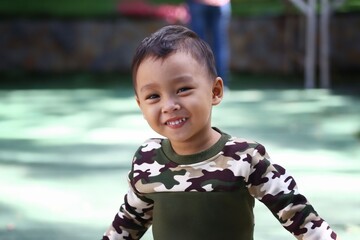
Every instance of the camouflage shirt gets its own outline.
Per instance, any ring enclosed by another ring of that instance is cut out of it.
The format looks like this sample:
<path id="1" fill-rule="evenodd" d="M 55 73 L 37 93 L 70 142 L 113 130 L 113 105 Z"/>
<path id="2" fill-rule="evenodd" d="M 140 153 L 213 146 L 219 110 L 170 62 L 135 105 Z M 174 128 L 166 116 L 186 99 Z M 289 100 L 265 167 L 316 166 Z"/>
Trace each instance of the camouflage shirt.
<path id="1" fill-rule="evenodd" d="M 336 235 L 329 226 L 316 212 L 304 196 L 299 193 L 294 179 L 281 166 L 272 163 L 263 145 L 255 142 L 233 137 L 223 133 L 218 142 L 206 151 L 192 155 L 181 156 L 176 154 L 171 147 L 169 140 L 158 138 L 148 140 L 139 148 L 134 157 L 129 177 L 130 188 L 111 226 L 103 236 L 103 240 L 134 239 L 139 239 L 152 224 L 153 235 L 155 240 L 209 240 L 230 239 L 253 240 L 254 223 L 253 210 L 255 198 L 265 204 L 282 225 L 298 239 L 315 240 L 325 240 L 336 239 Z"/>

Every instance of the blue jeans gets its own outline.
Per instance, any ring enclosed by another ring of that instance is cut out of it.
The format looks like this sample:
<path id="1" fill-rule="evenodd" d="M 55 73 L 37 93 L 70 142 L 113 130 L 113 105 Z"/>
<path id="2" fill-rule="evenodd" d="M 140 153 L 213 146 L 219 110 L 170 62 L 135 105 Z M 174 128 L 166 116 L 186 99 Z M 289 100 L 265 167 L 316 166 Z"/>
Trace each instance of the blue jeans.
<path id="1" fill-rule="evenodd" d="M 229 29 L 231 14 L 231 4 L 229 3 L 222 6 L 211 6 L 198 3 L 194 1 L 188 0 L 187 2 L 189 7 L 191 18 L 190 24 L 190 28 L 200 36 L 203 39 L 208 42 L 212 49 L 215 57 L 216 67 L 218 74 L 223 80 L 225 86 L 228 86 L 229 80 L 230 57 L 229 36 Z"/>

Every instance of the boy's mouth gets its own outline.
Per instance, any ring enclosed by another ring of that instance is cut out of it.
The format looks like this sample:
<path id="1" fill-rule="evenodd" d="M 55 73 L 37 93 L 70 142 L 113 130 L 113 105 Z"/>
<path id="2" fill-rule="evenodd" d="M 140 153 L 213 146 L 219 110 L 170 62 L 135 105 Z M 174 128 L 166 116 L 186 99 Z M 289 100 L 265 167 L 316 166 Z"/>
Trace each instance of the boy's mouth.
<path id="1" fill-rule="evenodd" d="M 181 124 L 187 120 L 186 118 L 179 118 L 181 119 L 174 120 L 170 120 L 166 122 L 165 121 L 165 125 L 172 126 L 176 126 Z"/>

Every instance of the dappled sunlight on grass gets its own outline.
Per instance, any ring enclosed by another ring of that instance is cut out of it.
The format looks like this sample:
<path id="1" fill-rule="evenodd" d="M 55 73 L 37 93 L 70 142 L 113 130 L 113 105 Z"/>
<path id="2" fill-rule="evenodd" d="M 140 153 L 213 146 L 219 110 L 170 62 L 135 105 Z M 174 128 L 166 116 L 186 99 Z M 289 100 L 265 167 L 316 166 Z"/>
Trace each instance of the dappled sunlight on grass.
<path id="1" fill-rule="evenodd" d="M 144 131 L 139 129 L 148 129 L 136 104 L 134 97 L 119 97 L 111 95 L 107 90 L 29 90 L 27 91 L 13 91 L 0 93 L 2 100 L 0 104 L 0 116 L 2 123 L 0 129 L 0 138 L 11 139 L 54 139 L 61 141 L 70 143 L 79 142 L 88 142 L 105 143 L 119 141 L 124 138 L 124 132 L 119 130 L 130 129 L 138 129 L 136 136 L 136 142 L 140 137 L 144 137 Z M 134 136 L 134 134 L 125 134 L 129 137 Z"/>
<path id="2" fill-rule="evenodd" d="M 231 91 L 225 96 L 224 101 L 221 106 L 214 109 L 214 118 L 215 124 L 226 129 L 230 129 L 239 135 L 244 135 L 247 137 L 259 137 L 265 141 L 274 144 L 278 143 L 281 145 L 296 149 L 307 148 L 312 145 L 316 148 L 327 148 L 335 151 L 344 146 L 334 146 L 333 143 L 339 140 L 346 144 L 357 145 L 356 133 L 360 127 L 360 122 L 359 117 L 360 107 L 357 103 L 358 99 L 347 96 L 334 95 L 330 92 L 325 90 L 251 90 L 249 91 Z M 291 141 L 295 141 L 293 145 Z M 298 141 L 302 141 L 301 145 Z M 229 116 L 225 118 L 222 116 Z"/>
<path id="3" fill-rule="evenodd" d="M 139 145 L 147 138 L 157 136 L 148 126 L 139 109 L 132 94 L 132 88 L 119 90 L 26 90 L 0 91 L 0 209 L 7 209 L 6 215 L 0 215 L 0 237 L 6 226 L 15 226 L 15 231 L 23 232 L 33 224 L 46 223 L 52 225 L 66 225 L 92 229 L 92 237 L 99 238 L 115 214 L 127 188 L 126 175 L 129 170 L 133 154 Z M 360 164 L 360 143 L 356 136 L 360 129 L 360 108 L 359 99 L 351 96 L 334 94 L 326 90 L 257 90 L 227 91 L 222 103 L 213 109 L 213 125 L 235 136 L 253 139 L 264 144 L 274 161 L 286 167 L 296 178 L 301 188 L 325 219 L 335 225 L 336 230 L 342 233 L 342 239 L 350 240 L 360 225 L 360 219 L 356 214 L 351 214 L 351 225 L 347 224 L 352 210 L 360 204 L 360 192 L 351 188 L 359 184 Z M 263 206 L 257 202 L 256 208 L 257 224 L 255 239 L 273 239 L 290 237 Z M 328 210 L 333 204 L 342 204 L 339 208 Z M 341 195 L 333 196 L 334 187 Z M 144 239 L 151 239 L 151 234 L 147 234 Z M 63 236 L 68 236 L 64 229 Z"/>

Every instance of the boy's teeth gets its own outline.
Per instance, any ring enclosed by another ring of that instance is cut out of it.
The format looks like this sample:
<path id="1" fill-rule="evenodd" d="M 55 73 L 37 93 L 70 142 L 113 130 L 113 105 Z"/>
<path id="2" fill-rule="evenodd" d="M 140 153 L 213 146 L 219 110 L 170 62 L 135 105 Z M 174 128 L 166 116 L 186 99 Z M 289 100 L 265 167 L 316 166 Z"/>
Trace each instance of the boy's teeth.
<path id="1" fill-rule="evenodd" d="M 187 119 L 183 118 L 175 121 L 167 122 L 167 125 L 176 125 L 181 123 L 185 121 Z"/>

